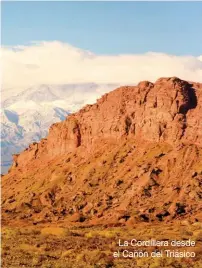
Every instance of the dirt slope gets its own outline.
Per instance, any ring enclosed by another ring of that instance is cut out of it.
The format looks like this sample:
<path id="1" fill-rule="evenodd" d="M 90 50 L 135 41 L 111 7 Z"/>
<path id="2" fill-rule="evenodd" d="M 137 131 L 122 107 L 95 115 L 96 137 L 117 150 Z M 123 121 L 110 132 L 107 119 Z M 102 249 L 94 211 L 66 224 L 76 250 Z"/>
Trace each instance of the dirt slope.
<path id="1" fill-rule="evenodd" d="M 101 224 L 120 223 L 132 224 L 139 221 L 170 221 L 180 217 L 195 221 L 202 220 L 202 92 L 202 84 L 189 82 L 174 78 L 160 78 L 154 84 L 147 81 L 141 82 L 135 87 L 128 86 L 119 88 L 105 95 L 93 105 L 88 105 L 62 122 L 51 126 L 48 137 L 39 143 L 35 143 L 19 155 L 14 155 L 14 163 L 8 174 L 2 178 L 2 204 L 3 222 L 21 220 L 35 223 L 46 222 L 66 221 L 70 224 L 83 223 Z"/>

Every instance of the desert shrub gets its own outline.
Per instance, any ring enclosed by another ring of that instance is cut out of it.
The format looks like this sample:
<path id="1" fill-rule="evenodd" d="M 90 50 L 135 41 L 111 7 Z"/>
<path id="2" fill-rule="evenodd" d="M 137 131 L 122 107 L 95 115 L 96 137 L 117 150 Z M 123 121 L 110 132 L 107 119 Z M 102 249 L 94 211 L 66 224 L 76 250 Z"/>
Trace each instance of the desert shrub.
<path id="1" fill-rule="evenodd" d="M 201 241 L 202 243 L 202 230 L 196 230 L 198 231 L 194 231 L 193 236 L 195 241 Z"/>
<path id="2" fill-rule="evenodd" d="M 65 236 L 70 234 L 70 231 L 67 229 L 59 227 L 47 227 L 42 229 L 41 230 L 41 234 L 44 235 L 50 235 L 61 236 Z"/>

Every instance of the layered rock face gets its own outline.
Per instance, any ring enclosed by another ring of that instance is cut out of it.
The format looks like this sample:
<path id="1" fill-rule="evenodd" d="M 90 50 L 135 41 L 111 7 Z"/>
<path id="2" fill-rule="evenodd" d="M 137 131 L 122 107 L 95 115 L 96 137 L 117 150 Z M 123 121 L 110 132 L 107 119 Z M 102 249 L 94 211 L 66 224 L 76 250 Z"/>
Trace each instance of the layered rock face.
<path id="1" fill-rule="evenodd" d="M 13 166 L 7 175 L 3 177 L 3 212 L 9 216 L 41 221 L 52 221 L 60 219 L 71 221 L 97 222 L 110 221 L 126 222 L 136 220 L 142 220 L 146 221 L 172 219 L 182 216 L 186 216 L 192 218 L 201 217 L 202 181 L 202 84 L 183 81 L 175 78 L 161 78 L 154 84 L 147 81 L 141 82 L 135 87 L 128 86 L 119 88 L 105 95 L 94 104 L 86 106 L 77 113 L 70 115 L 65 121 L 51 125 L 47 139 L 43 139 L 40 143 L 35 143 L 19 155 L 15 155 Z"/>

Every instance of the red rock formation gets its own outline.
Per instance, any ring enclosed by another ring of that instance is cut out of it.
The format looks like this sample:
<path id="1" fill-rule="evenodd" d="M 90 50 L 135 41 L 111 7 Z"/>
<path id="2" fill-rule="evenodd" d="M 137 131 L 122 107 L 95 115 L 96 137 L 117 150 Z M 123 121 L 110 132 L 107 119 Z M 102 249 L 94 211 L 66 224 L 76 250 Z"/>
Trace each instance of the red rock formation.
<path id="1" fill-rule="evenodd" d="M 192 172 L 196 169 L 198 180 L 201 180 L 200 170 L 201 166 L 202 130 L 202 84 L 187 82 L 174 77 L 172 78 L 161 78 L 154 84 L 147 81 L 141 82 L 136 86 L 128 86 L 119 88 L 105 95 L 93 105 L 87 105 L 77 113 L 70 115 L 65 121 L 51 125 L 47 139 L 43 139 L 39 144 L 35 143 L 19 155 L 15 157 L 13 166 L 8 174 L 3 179 L 3 188 L 5 201 L 4 209 L 22 212 L 21 206 L 27 197 L 21 197 L 13 190 L 9 189 L 11 181 L 16 178 L 17 189 L 24 189 L 23 182 L 31 192 L 32 190 L 30 180 L 34 180 L 39 183 L 38 187 L 35 191 L 37 196 L 39 210 L 43 211 L 47 206 L 47 201 L 52 207 L 58 197 L 57 211 L 65 209 L 65 217 L 73 213 L 91 211 L 92 215 L 99 213 L 101 218 L 105 213 L 95 205 L 96 196 L 91 198 L 86 197 L 87 191 L 85 178 L 90 180 L 90 184 L 96 186 L 98 198 L 107 211 L 109 219 L 112 212 L 109 207 L 115 208 L 111 200 L 116 203 L 120 210 L 131 210 L 131 204 L 138 204 L 139 209 L 142 206 L 152 210 L 150 201 L 144 201 L 144 193 L 149 199 L 151 195 L 160 209 L 162 201 L 171 202 L 173 191 L 175 192 L 173 199 L 186 200 L 185 191 L 190 188 L 189 184 L 190 177 L 187 173 L 187 165 Z M 124 153 L 120 161 L 125 162 L 116 163 L 116 150 L 118 156 L 122 149 L 130 148 L 133 158 L 125 161 Z M 81 199 L 85 201 L 79 208 L 72 209 L 72 203 L 79 203 L 72 198 L 81 189 L 85 189 Z M 110 170 L 97 174 L 96 170 L 103 166 L 102 161 L 104 154 L 111 166 Z M 126 172 L 119 179 L 119 173 L 126 169 L 131 170 L 133 168 L 134 180 L 128 179 L 130 171 Z M 147 150 L 155 150 L 166 157 L 156 155 L 151 159 L 147 154 Z M 116 182 L 123 179 L 126 190 L 117 190 Z M 8 203 L 9 196 L 13 191 L 19 202 Z M 102 194 L 106 191 L 106 187 L 112 188 L 113 196 L 108 195 L 103 199 Z M 166 211 L 174 216 L 176 209 L 176 204 L 172 204 Z M 92 171 L 88 171 L 88 177 L 84 175 L 87 163 L 93 163 Z M 155 174 L 156 165 L 162 166 L 163 174 Z M 63 188 L 56 183 L 52 189 L 51 181 L 64 181 Z M 90 202 L 94 205 L 89 209 L 85 208 L 85 202 Z M 33 209 L 33 197 L 29 197 L 27 201 Z M 187 188 L 182 191 L 183 185 L 181 177 L 185 180 Z M 194 202 L 189 198 L 189 202 L 195 203 L 195 196 L 199 189 L 193 193 Z M 45 189 L 40 183 L 42 179 L 43 173 Z M 68 206 L 64 205 L 65 200 L 71 200 Z M 138 192 L 144 188 L 143 198 Z M 179 187 L 180 194 L 172 187 Z M 134 145 L 138 151 L 133 155 Z M 164 216 L 164 212 L 159 212 L 160 218 Z M 163 183 L 163 192 L 158 188 Z M 145 169 L 138 166 L 146 165 Z M 136 183 L 136 177 L 141 179 Z M 71 187 L 71 183 L 78 186 Z M 144 164 L 139 160 L 143 158 Z M 28 181 L 23 181 L 25 176 Z M 165 200 L 159 199 L 165 196 Z M 113 156 L 113 160 L 108 160 Z M 186 168 L 186 172 L 182 169 Z"/>

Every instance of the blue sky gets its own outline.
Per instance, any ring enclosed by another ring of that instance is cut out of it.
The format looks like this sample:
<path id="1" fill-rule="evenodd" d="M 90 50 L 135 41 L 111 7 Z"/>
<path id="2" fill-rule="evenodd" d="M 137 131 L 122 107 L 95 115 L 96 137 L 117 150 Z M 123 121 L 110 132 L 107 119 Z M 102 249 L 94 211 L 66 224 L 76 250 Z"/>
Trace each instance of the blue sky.
<path id="1" fill-rule="evenodd" d="M 89 50 L 97 54 L 101 54 L 144 53 L 150 51 L 168 53 L 178 55 L 200 55 L 202 51 L 202 2 L 36 2 L 2 2 L 2 45 L 23 45 L 27 44 L 31 41 L 44 41 L 59 40 L 80 48 Z"/>

